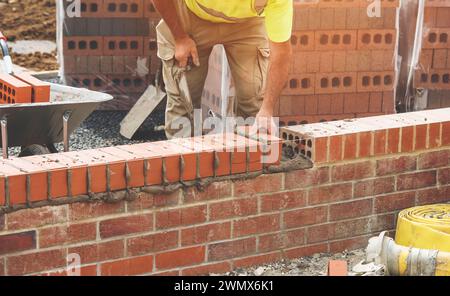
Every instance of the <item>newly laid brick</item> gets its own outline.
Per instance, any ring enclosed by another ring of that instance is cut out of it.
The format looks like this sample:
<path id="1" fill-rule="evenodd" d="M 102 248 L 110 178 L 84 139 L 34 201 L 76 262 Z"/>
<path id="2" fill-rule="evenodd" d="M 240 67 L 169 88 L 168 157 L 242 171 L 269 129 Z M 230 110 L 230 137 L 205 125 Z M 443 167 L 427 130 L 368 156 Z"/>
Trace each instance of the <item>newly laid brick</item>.
<path id="1" fill-rule="evenodd" d="M 126 259 L 119 260 L 111 262 L 104 263 L 100 265 L 101 275 L 104 276 L 125 276 L 138 275 L 152 272 L 153 268 L 153 262 L 154 258 L 151 254 L 147 256 L 137 257 Z"/>
<path id="2" fill-rule="evenodd" d="M 36 231 L 28 231 L 26 232 L 16 233 L 12 234 L 0 235 L 0 255 L 16 253 L 22 251 L 34 249 L 36 248 Z"/>
<path id="3" fill-rule="evenodd" d="M 58 246 L 76 243 L 86 241 L 91 241 L 96 239 L 97 228 L 96 227 L 96 223 L 84 223 L 80 224 L 74 224 L 61 226 L 57 226 L 41 229 L 39 232 L 39 236 L 40 248 L 44 248 L 54 246 Z"/>
<path id="4" fill-rule="evenodd" d="M 283 224 L 285 228 L 291 228 L 300 227 L 308 225 L 322 223 L 327 221 L 327 217 L 328 215 L 326 206 L 319 206 L 321 207 L 308 208 L 297 210 L 295 210 L 284 213 L 283 218 Z"/>
<path id="5" fill-rule="evenodd" d="M 406 190 L 422 188 L 431 186 L 436 185 L 437 173 L 435 170 L 431 171 L 421 172 L 405 174 L 397 176 L 397 190 L 401 191 Z"/>
<path id="6" fill-rule="evenodd" d="M 137 215 L 111 219 L 107 220 L 101 221 L 99 225 L 99 229 L 101 238 L 108 238 L 116 236 L 125 235 L 136 233 L 149 231 L 153 230 L 153 214 L 151 213 L 149 214 Z"/>
<path id="7" fill-rule="evenodd" d="M 187 208 L 168 210 L 161 211 L 156 213 L 156 229 L 163 229 L 194 224 L 201 223 L 206 221 L 206 205 L 200 205 Z"/>
<path id="8" fill-rule="evenodd" d="M 172 231 L 170 232 L 165 232 L 159 233 L 143 236 L 138 237 L 134 237 L 127 239 L 127 256 L 135 256 L 150 253 L 158 252 L 171 249 L 178 247 L 178 231 Z"/>
<path id="9" fill-rule="evenodd" d="M 63 266 L 67 263 L 66 260 L 66 252 L 63 250 L 52 250 L 50 251 L 37 252 L 28 254 L 9 257 L 7 261 L 7 265 L 8 275 L 21 275 L 33 273 L 58 268 Z"/>
<path id="10" fill-rule="evenodd" d="M 184 229 L 181 230 L 181 245 L 184 246 L 199 244 L 209 243 L 210 242 L 223 240 L 231 238 L 231 222 L 222 222 L 224 223 L 219 223 L 203 225 Z"/>
<path id="11" fill-rule="evenodd" d="M 81 264 L 93 263 L 116 259 L 124 257 L 125 248 L 124 245 L 124 240 L 115 240 L 111 241 L 105 242 L 87 244 L 74 247 L 68 248 L 68 254 L 74 253 L 79 255 L 81 260 Z"/>
<path id="12" fill-rule="evenodd" d="M 157 269 L 167 269 L 179 267 L 184 266 L 196 265 L 201 263 L 205 261 L 205 253 L 206 249 L 205 246 L 197 246 L 199 247 L 194 247 L 176 250 L 163 253 L 157 254 L 155 260 L 155 265 Z"/>
<path id="13" fill-rule="evenodd" d="M 213 244 L 208 245 L 208 261 L 217 261 L 222 260 L 239 257 L 256 253 L 256 238 L 246 238 L 244 239 L 236 240 L 224 242 Z"/>
<path id="14" fill-rule="evenodd" d="M 352 196 L 352 183 L 343 183 L 341 184 L 337 184 L 325 186 L 316 187 L 311 189 L 308 194 L 308 204 L 313 205 L 340 201 L 350 199 Z"/>

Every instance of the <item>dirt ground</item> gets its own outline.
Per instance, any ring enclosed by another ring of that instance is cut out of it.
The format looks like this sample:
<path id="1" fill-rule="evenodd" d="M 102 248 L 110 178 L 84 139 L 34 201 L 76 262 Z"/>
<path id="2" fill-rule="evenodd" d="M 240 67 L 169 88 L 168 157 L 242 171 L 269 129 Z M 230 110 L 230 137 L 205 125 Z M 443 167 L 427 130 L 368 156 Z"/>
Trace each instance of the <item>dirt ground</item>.
<path id="1" fill-rule="evenodd" d="M 55 0 L 0 0 L 0 29 L 10 42 L 21 40 L 45 40 L 56 41 L 56 4 Z M 33 54 L 16 54 L 12 52 L 11 55 L 15 64 L 36 71 L 45 71 L 58 69 L 56 56 L 56 52 L 50 53 L 43 53 L 37 52 Z"/>

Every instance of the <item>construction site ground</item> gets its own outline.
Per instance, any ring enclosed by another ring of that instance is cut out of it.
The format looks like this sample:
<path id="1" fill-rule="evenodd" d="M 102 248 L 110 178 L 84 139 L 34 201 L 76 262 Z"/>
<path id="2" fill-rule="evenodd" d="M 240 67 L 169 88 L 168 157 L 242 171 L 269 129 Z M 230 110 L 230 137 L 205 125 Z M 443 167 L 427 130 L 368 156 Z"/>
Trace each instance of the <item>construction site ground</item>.
<path id="1" fill-rule="evenodd" d="M 0 29 L 7 37 L 12 47 L 12 59 L 15 64 L 33 71 L 45 71 L 56 70 L 60 67 L 57 62 L 56 50 L 51 46 L 56 47 L 56 6 L 54 0 L 0 0 Z M 85 121 L 79 129 L 72 134 L 71 141 L 71 149 L 75 150 L 116 145 L 142 141 L 163 139 L 163 134 L 141 130 L 139 138 L 135 141 L 129 141 L 120 136 L 118 132 L 118 125 L 125 114 L 124 112 L 108 112 L 96 111 Z M 275 263 L 243 269 L 237 269 L 225 275 L 249 276 L 256 275 L 297 276 L 315 276 L 326 275 L 328 261 L 331 259 L 346 260 L 350 268 L 365 258 L 362 249 L 335 254 L 316 254 L 312 256 L 280 261 Z M 20 44 L 24 39 L 30 42 L 24 51 Z M 18 153 L 18 149 L 12 149 L 12 154 Z M 117 129 L 110 128 L 113 124 L 117 125 Z M 149 129 L 153 128 L 150 123 Z M 101 128 L 105 126 L 109 128 Z"/>

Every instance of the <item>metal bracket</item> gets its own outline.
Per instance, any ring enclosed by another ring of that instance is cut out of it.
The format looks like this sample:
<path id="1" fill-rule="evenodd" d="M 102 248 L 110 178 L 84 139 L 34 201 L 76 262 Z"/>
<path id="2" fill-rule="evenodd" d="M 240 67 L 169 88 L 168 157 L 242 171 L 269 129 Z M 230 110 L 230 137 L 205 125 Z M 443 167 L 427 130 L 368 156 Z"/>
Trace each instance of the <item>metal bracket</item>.
<path id="1" fill-rule="evenodd" d="M 69 150 L 69 140 L 68 125 L 70 118 L 72 114 L 72 111 L 66 111 L 63 115 L 63 136 L 64 152 L 68 152 Z"/>
<path id="2" fill-rule="evenodd" d="M 0 124 L 1 124 L 2 142 L 2 157 L 5 159 L 9 158 L 8 157 L 8 136 L 7 125 L 7 121 L 6 117 L 2 119 L 1 118 Z"/>

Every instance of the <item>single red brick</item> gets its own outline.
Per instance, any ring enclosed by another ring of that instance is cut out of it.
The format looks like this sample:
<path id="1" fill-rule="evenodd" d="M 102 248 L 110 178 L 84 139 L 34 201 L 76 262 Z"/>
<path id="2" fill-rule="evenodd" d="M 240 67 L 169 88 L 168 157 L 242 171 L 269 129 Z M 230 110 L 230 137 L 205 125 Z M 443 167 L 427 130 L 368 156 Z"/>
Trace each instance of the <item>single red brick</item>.
<path id="1" fill-rule="evenodd" d="M 171 228 L 179 226 L 183 226 L 201 223 L 206 221 L 206 205 L 200 205 L 187 208 L 168 210 L 161 211 L 156 213 L 156 229 L 162 229 Z"/>
<path id="2" fill-rule="evenodd" d="M 367 199 L 348 202 L 330 205 L 330 221 L 361 217 L 369 215 L 372 213 L 372 199 Z"/>
<path id="3" fill-rule="evenodd" d="M 291 228 L 300 227 L 308 225 L 322 223 L 326 221 L 328 215 L 327 211 L 327 207 L 323 206 L 320 207 L 308 208 L 297 210 L 295 210 L 284 213 L 284 228 Z"/>
<path id="4" fill-rule="evenodd" d="M 115 240 L 111 241 L 99 243 L 95 243 L 68 248 L 68 254 L 78 254 L 81 260 L 81 264 L 94 263 L 120 258 L 124 257 L 124 240 Z"/>
<path id="5" fill-rule="evenodd" d="M 341 184 L 337 184 L 312 188 L 309 192 L 308 199 L 308 203 L 311 205 L 320 204 L 350 199 L 352 196 L 352 183 L 343 183 Z"/>
<path id="6" fill-rule="evenodd" d="M 438 170 L 438 180 L 440 185 L 445 185 L 450 184 L 450 168 L 443 168 Z"/>
<path id="7" fill-rule="evenodd" d="M 427 148 L 435 148 L 441 146 L 441 130 L 440 123 L 429 124 L 429 140 Z"/>
<path id="8" fill-rule="evenodd" d="M 5 177 L 1 175 L 0 176 L 0 207 L 6 205 L 5 185 Z M 2 229 L 0 226 L 0 230 Z"/>
<path id="9" fill-rule="evenodd" d="M 401 191 L 404 190 L 416 189 L 421 188 L 428 187 L 436 185 L 437 179 L 437 172 L 435 170 L 431 171 L 421 172 L 405 174 L 397 176 L 397 190 Z"/>
<path id="10" fill-rule="evenodd" d="M 386 140 L 387 136 L 386 135 L 387 131 L 385 130 L 381 130 L 383 131 L 375 131 L 374 134 L 374 154 L 377 155 L 382 155 L 386 154 Z"/>
<path id="11" fill-rule="evenodd" d="M 407 192 L 397 193 L 381 196 L 375 198 L 375 202 L 374 209 L 376 213 L 381 213 L 394 211 L 401 210 L 414 206 L 415 200 L 415 191 L 410 191 L 412 192 Z"/>
<path id="12" fill-rule="evenodd" d="M 181 230 L 181 245 L 184 246 L 199 244 L 209 243 L 215 241 L 223 240 L 231 238 L 231 222 L 223 222 L 225 223 L 220 223 L 203 225 L 184 229 Z"/>
<path id="13" fill-rule="evenodd" d="M 361 181 L 354 183 L 354 197 L 362 197 L 378 195 L 380 194 L 393 192 L 395 189 L 395 177 L 386 177 L 384 178 L 380 178 Z"/>
<path id="14" fill-rule="evenodd" d="M 341 260 L 330 260 L 328 264 L 328 268 L 327 273 L 328 276 L 347 276 L 348 274 L 348 268 L 347 261 Z"/>
<path id="15" fill-rule="evenodd" d="M 208 275 L 213 273 L 216 274 L 222 274 L 231 271 L 231 266 L 229 262 L 222 262 L 218 263 L 203 265 L 195 267 L 183 269 L 182 271 L 182 275 L 185 276 L 195 276 Z"/>
<path id="16" fill-rule="evenodd" d="M 304 170 L 296 170 L 286 173 L 285 178 L 285 185 L 286 189 L 291 189 L 302 188 L 324 184 L 329 182 L 330 178 L 330 171 L 329 167 L 322 167 L 320 168 L 315 168 Z"/>
<path id="17" fill-rule="evenodd" d="M 193 247 L 182 249 L 161 253 L 156 255 L 155 261 L 155 265 L 157 269 L 167 269 L 179 267 L 184 266 L 197 265 L 205 261 L 205 250 L 206 252 L 205 246 L 200 246 L 196 247 Z"/>
<path id="18" fill-rule="evenodd" d="M 237 240 L 222 242 L 208 245 L 208 261 L 216 261 L 245 256 L 253 254 L 256 252 L 256 238 L 253 237 Z"/>
<path id="19" fill-rule="evenodd" d="M 231 195 L 232 183 L 227 181 L 222 182 L 214 182 L 205 187 L 200 190 L 192 187 L 187 189 L 184 192 L 184 203 L 195 202 L 210 200 L 214 200 L 226 197 L 230 197 Z"/>
<path id="20" fill-rule="evenodd" d="M 401 130 L 401 152 L 411 152 L 413 151 L 414 131 L 414 126 L 410 126 L 406 127 L 403 127 Z"/>
<path id="21" fill-rule="evenodd" d="M 326 241 L 333 240 L 335 235 L 335 229 L 336 223 L 326 223 L 328 224 L 314 225 L 307 227 L 306 236 L 306 243 L 309 244 L 317 243 Z"/>
<path id="22" fill-rule="evenodd" d="M 42 81 L 26 73 L 21 73 L 17 74 L 14 74 L 15 77 L 24 82 L 30 85 L 31 85 L 32 89 L 31 102 L 34 103 L 38 103 L 49 102 L 50 98 L 50 84 L 47 82 Z"/>
<path id="23" fill-rule="evenodd" d="M 439 188 L 431 188 L 417 191 L 417 201 L 416 205 L 423 205 L 439 203 L 446 203 L 448 202 L 448 198 L 450 195 L 450 186 L 442 186 Z"/>
<path id="24" fill-rule="evenodd" d="M 349 134 L 344 136 L 344 160 L 352 159 L 356 158 L 357 142 L 357 134 Z"/>
<path id="25" fill-rule="evenodd" d="M 109 215 L 121 213 L 125 211 L 124 203 L 122 202 L 113 203 L 97 202 L 91 203 L 74 203 L 69 205 L 69 219 L 72 221 L 78 221 L 92 218 L 96 218 Z"/>
<path id="26" fill-rule="evenodd" d="M 328 159 L 330 162 L 334 162 L 342 160 L 342 136 L 333 136 L 328 140 L 330 141 L 329 150 L 329 157 Z"/>
<path id="27" fill-rule="evenodd" d="M 261 208 L 261 212 L 270 212 L 283 210 L 293 208 L 297 208 L 306 206 L 307 198 L 307 192 L 302 190 L 295 191 L 285 192 L 264 195 L 260 197 Z"/>
<path id="28" fill-rule="evenodd" d="M 274 192 L 280 191 L 282 187 L 282 174 L 271 174 L 269 175 L 264 175 L 254 179 L 249 179 L 241 181 L 236 181 L 234 184 L 234 193 L 236 197 L 240 197 L 263 193 Z"/>
<path id="29" fill-rule="evenodd" d="M 448 166 L 450 163 L 450 154 L 449 150 L 442 150 L 440 151 L 436 151 L 423 153 L 418 156 L 418 169 L 428 169 L 441 167 Z"/>
<path id="30" fill-rule="evenodd" d="M 357 180 L 366 178 L 374 176 L 374 164 L 370 161 L 364 161 L 366 162 L 361 162 L 349 164 L 337 165 L 332 167 L 331 172 L 331 180 L 334 182 L 344 181 Z"/>
<path id="31" fill-rule="evenodd" d="M 368 157 L 373 155 L 373 145 L 372 147 L 373 139 L 373 134 L 370 132 L 364 132 L 358 134 L 359 138 L 359 157 Z"/>
<path id="32" fill-rule="evenodd" d="M 241 220 L 233 220 L 233 237 L 237 237 L 246 236 L 253 234 L 257 234 L 271 232 L 275 231 L 280 229 L 280 214 L 272 214 L 274 215 L 256 216 L 258 217 L 239 219 Z"/>
<path id="33" fill-rule="evenodd" d="M 74 224 L 61 226 L 57 226 L 41 229 L 39 232 L 39 236 L 40 248 L 45 248 L 60 245 L 58 246 L 81 242 L 95 240 L 96 238 L 96 223 L 83 223 L 81 224 Z"/>
<path id="34" fill-rule="evenodd" d="M 446 146 L 450 145 L 450 122 L 443 122 L 442 125 L 442 138 L 441 145 L 444 146 L 444 145 Z"/>
<path id="35" fill-rule="evenodd" d="M 305 244 L 305 232 L 304 228 L 300 229 L 295 230 L 278 232 L 273 234 L 263 235 L 259 237 L 258 244 L 258 252 L 266 252 L 284 249 L 292 247 L 299 246 Z"/>
<path id="36" fill-rule="evenodd" d="M 425 150 L 427 145 L 427 135 L 428 125 L 419 125 L 415 126 L 415 145 L 414 150 L 416 151 L 421 150 Z"/>
<path id="37" fill-rule="evenodd" d="M 376 176 L 392 175 L 404 172 L 416 170 L 417 166 L 416 157 L 412 156 L 401 156 L 401 157 L 382 159 L 378 160 L 376 164 Z"/>
<path id="38" fill-rule="evenodd" d="M 101 221 L 99 224 L 99 229 L 101 238 L 108 238 L 127 234 L 143 232 L 150 231 L 154 229 L 153 222 L 153 215 L 151 212 L 150 214 L 129 216 Z"/>
<path id="39" fill-rule="evenodd" d="M 240 199 L 228 201 L 213 203 L 209 205 L 209 217 L 211 221 L 224 219 L 241 216 L 246 216 L 258 213 L 257 212 L 257 198 L 244 198 Z"/>
<path id="40" fill-rule="evenodd" d="M 387 152 L 388 154 L 397 153 L 399 152 L 399 147 L 400 129 L 398 128 L 394 128 L 396 129 L 389 129 L 387 130 L 388 134 L 387 139 Z"/>
<path id="41" fill-rule="evenodd" d="M 67 263 L 66 258 L 65 250 L 61 249 L 48 251 L 38 252 L 22 255 L 8 257 L 7 264 L 8 275 L 24 275 L 53 269 L 58 268 L 63 266 Z"/>
<path id="42" fill-rule="evenodd" d="M 53 206 L 38 208 L 26 209 L 8 214 L 7 225 L 7 230 L 16 230 L 21 229 L 36 228 L 41 226 L 58 224 L 62 223 L 67 222 L 67 204 L 62 206 Z"/>
<path id="43" fill-rule="evenodd" d="M 127 276 L 144 274 L 152 272 L 153 268 L 153 262 L 154 258 L 151 254 L 147 256 L 137 257 L 104 263 L 100 265 L 101 271 L 101 276 Z"/>
<path id="44" fill-rule="evenodd" d="M 233 266 L 236 268 L 242 268 L 259 265 L 280 261 L 282 257 L 280 252 L 275 252 L 271 253 L 251 256 L 239 259 L 233 260 Z"/>
<path id="45" fill-rule="evenodd" d="M 138 237 L 129 238 L 127 241 L 127 255 L 130 256 L 145 255 L 143 254 L 158 252 L 176 248 L 178 245 L 178 231 L 174 231 L 168 232 L 159 233 Z"/>
<path id="46" fill-rule="evenodd" d="M 16 253 L 17 252 L 34 249 L 36 248 L 36 231 L 28 231 L 24 232 L 11 234 L 0 235 L 0 255 Z"/>

